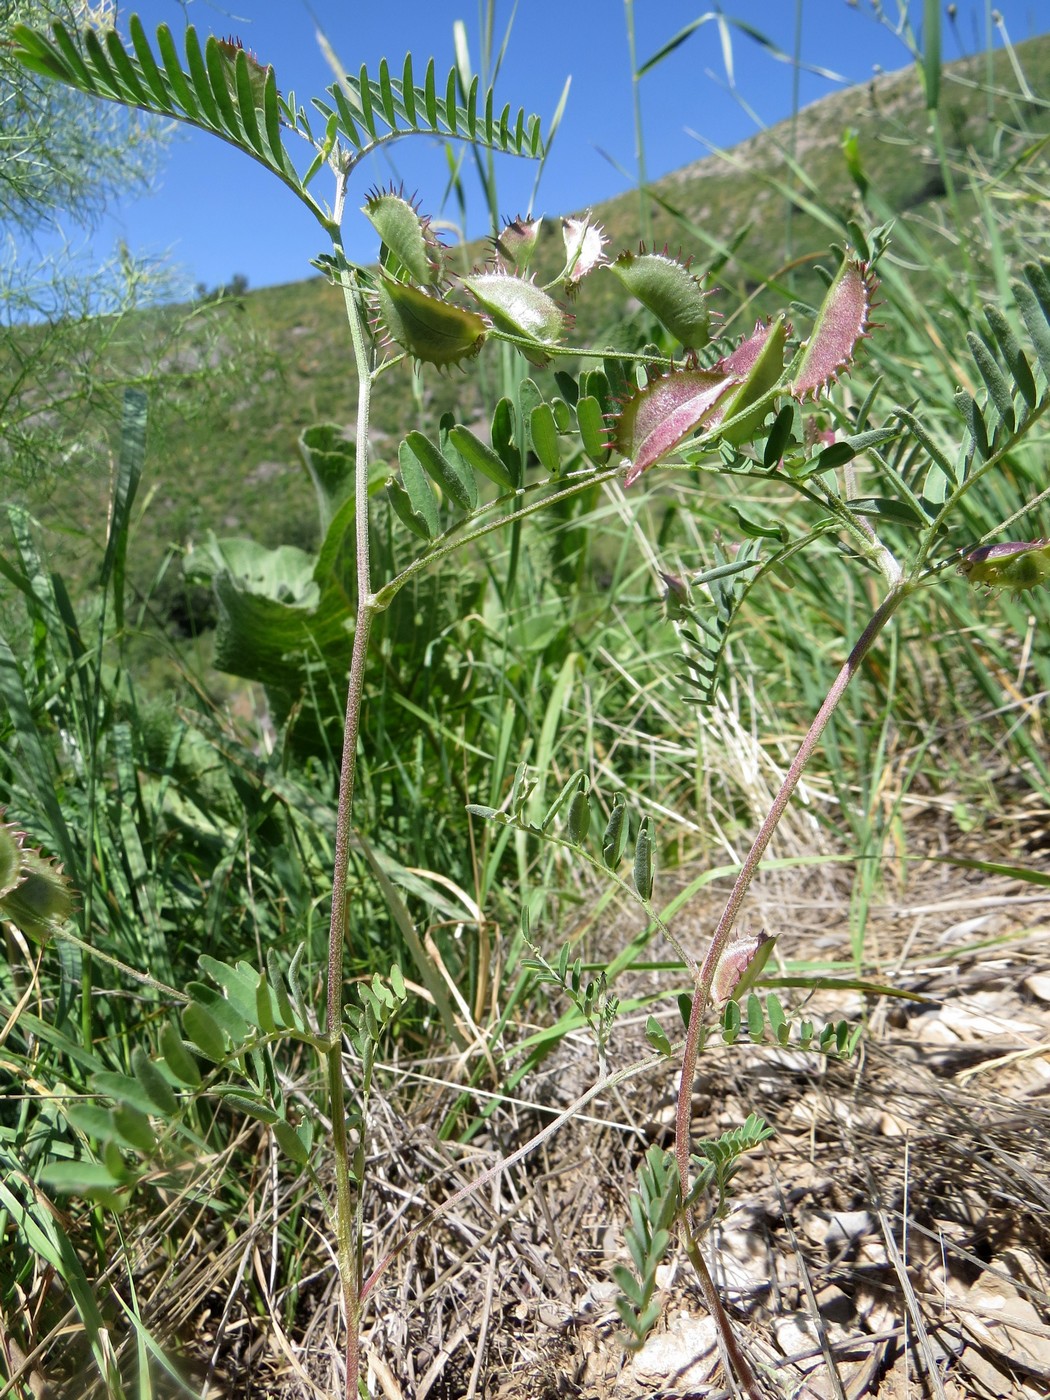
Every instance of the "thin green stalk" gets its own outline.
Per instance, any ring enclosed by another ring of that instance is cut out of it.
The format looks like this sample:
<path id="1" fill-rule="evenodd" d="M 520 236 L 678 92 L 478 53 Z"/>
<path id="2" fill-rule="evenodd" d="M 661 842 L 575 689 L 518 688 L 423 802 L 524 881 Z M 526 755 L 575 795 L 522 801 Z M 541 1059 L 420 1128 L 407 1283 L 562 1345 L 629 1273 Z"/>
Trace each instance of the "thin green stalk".
<path id="1" fill-rule="evenodd" d="M 634 0 L 624 0 L 625 18 L 631 74 L 639 205 L 640 230 L 643 241 L 647 243 L 651 242 L 651 221 L 647 188 L 648 183 L 645 157 L 644 134 L 640 96 L 640 78 L 638 72 L 634 15 Z"/>
<path id="2" fill-rule="evenodd" d="M 328 1044 L 326 1055 L 336 1179 L 336 1251 L 346 1312 L 345 1391 L 347 1398 L 357 1393 L 360 1362 L 361 1259 L 355 1244 L 355 1207 L 351 1185 L 351 1163 L 346 1121 L 342 1063 L 341 1011 L 344 955 L 348 939 L 347 879 L 352 828 L 352 809 L 365 670 L 370 632 L 376 609 L 370 577 L 368 486 L 368 438 L 372 374 L 372 353 L 362 310 L 361 291 L 354 271 L 347 262 L 339 241 L 334 246 L 350 329 L 358 379 L 358 403 L 355 464 L 357 613 L 348 685 L 336 821 L 336 837 L 328 953 L 326 1025 Z"/>

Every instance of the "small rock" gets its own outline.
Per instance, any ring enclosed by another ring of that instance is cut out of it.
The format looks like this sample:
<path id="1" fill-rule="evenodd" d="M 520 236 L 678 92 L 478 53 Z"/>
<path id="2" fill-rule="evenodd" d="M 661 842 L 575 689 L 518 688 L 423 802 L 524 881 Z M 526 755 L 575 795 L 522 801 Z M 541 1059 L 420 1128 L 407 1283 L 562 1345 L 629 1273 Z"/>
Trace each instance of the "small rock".
<path id="1" fill-rule="evenodd" d="M 859 1238 L 873 1231 L 873 1221 L 871 1215 L 866 1211 L 835 1212 L 830 1218 L 823 1242 L 829 1252 L 839 1252 Z"/>

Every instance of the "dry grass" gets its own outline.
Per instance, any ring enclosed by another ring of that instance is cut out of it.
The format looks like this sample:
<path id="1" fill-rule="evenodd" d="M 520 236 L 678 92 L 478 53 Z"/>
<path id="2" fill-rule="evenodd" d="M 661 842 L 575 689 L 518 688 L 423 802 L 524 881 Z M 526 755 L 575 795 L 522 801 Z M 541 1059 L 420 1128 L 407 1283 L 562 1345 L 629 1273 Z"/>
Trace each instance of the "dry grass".
<path id="1" fill-rule="evenodd" d="M 932 863 L 913 874 L 905 891 L 872 908 L 866 935 L 871 973 L 922 1002 L 823 991 L 809 997 L 806 1015 L 868 1017 L 862 1053 L 847 1065 L 786 1049 L 714 1046 L 703 1058 L 694 1100 L 696 1136 L 713 1136 L 756 1110 L 774 1124 L 776 1136 L 744 1165 L 733 1210 L 710 1237 L 712 1259 L 736 1325 L 769 1394 L 802 1397 L 1039 1397 L 1050 1392 L 1050 1098 L 1050 902 L 1033 885 Z M 675 1075 L 658 1063 L 592 1103 L 537 1152 L 440 1217 L 396 1257 L 373 1292 L 364 1330 L 370 1394 L 390 1399 L 624 1400 L 728 1394 L 713 1334 L 683 1259 L 661 1275 L 664 1317 L 641 1354 L 627 1357 L 618 1342 L 610 1268 L 624 1260 L 623 1223 L 638 1161 L 651 1142 L 671 1139 Z M 145 1321 L 178 1355 L 191 1394 L 235 1400 L 314 1400 L 339 1393 L 339 1293 L 323 1220 L 311 1215 L 311 1190 L 278 1171 L 267 1133 L 252 1124 L 236 1147 L 239 1161 L 252 1164 L 246 1218 L 232 1227 L 209 1211 L 206 1181 L 179 1195 L 134 1244 L 137 1290 Z M 429 1212 L 522 1145 L 597 1078 L 592 1045 L 570 1035 L 522 1086 L 520 1101 L 500 1104 L 468 1144 L 440 1141 L 439 1126 L 462 1093 L 462 1067 L 449 1061 L 390 1065 L 372 1114 L 367 1256 L 377 1260 Z M 849 961 L 849 868 L 840 865 L 769 872 L 756 884 L 747 918 L 780 930 L 787 957 Z M 646 1055 L 642 1012 L 623 1018 L 611 1050 L 615 1067 Z M 719 893 L 710 889 L 686 913 L 693 947 L 718 914 Z M 609 956 L 637 931 L 626 922 L 606 926 L 590 956 Z M 299 1241 L 294 1300 L 289 1290 L 288 1236 Z M 75 1381 L 40 1394 L 79 1396 Z M 631 991 L 644 992 L 657 974 L 641 974 Z"/>
<path id="2" fill-rule="evenodd" d="M 851 1065 L 827 1064 L 792 1051 L 742 1047 L 709 1052 L 695 1096 L 695 1134 L 712 1135 L 758 1110 L 777 1128 L 776 1138 L 742 1171 L 736 1206 L 711 1239 L 716 1267 L 738 1327 L 772 1396 L 1043 1396 L 1050 1385 L 1050 1176 L 1044 1154 L 1050 1123 L 1050 986 L 1043 972 L 1050 949 L 1050 902 L 1019 883 L 932 866 L 912 879 L 904 899 L 874 909 L 869 932 L 884 980 L 925 999 L 870 1001 L 864 1051 Z M 674 1263 L 665 1270 L 665 1317 L 641 1355 L 626 1359 L 617 1339 L 609 1270 L 625 1258 L 621 1231 L 637 1162 L 649 1142 L 669 1137 L 674 1083 L 659 1065 L 596 1103 L 534 1156 L 446 1214 L 396 1259 L 376 1289 L 365 1328 L 371 1394 L 417 1400 L 482 1396 L 521 1400 L 560 1396 L 597 1400 L 725 1394 L 719 1355 L 687 1268 Z M 437 1127 L 459 1093 L 451 1066 L 429 1065 L 397 1076 L 374 1120 L 369 1252 L 379 1255 L 438 1204 L 516 1148 L 588 1086 L 596 1070 L 588 1043 L 568 1039 L 525 1086 L 532 1104 L 505 1105 L 468 1147 L 438 1141 Z M 211 1395 L 330 1396 L 338 1325 L 331 1265 L 301 1314 L 298 1336 L 260 1339 L 246 1370 L 225 1360 L 226 1384 Z M 791 952 L 847 958 L 846 900 L 828 900 L 824 873 L 780 871 L 756 889 L 756 904 L 776 909 Z M 857 995 L 824 992 L 811 999 L 809 1011 L 836 1017 L 861 1011 Z M 639 1019 L 624 1028 L 614 1053 L 625 1062 L 644 1052 Z"/>

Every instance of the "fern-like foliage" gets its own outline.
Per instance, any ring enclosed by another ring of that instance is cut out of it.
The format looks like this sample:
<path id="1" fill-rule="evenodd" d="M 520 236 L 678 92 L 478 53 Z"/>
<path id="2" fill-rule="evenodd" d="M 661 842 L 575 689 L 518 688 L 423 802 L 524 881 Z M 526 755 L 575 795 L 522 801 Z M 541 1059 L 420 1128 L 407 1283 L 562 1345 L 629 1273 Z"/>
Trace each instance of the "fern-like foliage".
<path id="1" fill-rule="evenodd" d="M 657 1271 L 667 1255 L 671 1242 L 671 1227 L 683 1210 L 678 1169 L 673 1152 L 654 1145 L 649 1149 L 638 1171 L 638 1186 L 630 1198 L 630 1219 L 624 1238 L 634 1267 L 614 1266 L 613 1277 L 621 1293 L 613 1302 L 624 1328 L 623 1343 L 632 1350 L 640 1347 L 660 1316 L 660 1302 L 654 1299 Z M 743 1156 L 773 1135 L 773 1130 L 754 1113 L 741 1125 L 722 1134 L 718 1138 L 699 1142 L 690 1162 L 696 1174 L 686 1204 L 690 1208 L 704 1192 L 714 1190 L 717 1201 L 709 1219 L 721 1218 L 727 1210 L 729 1189 Z"/>
<path id="2" fill-rule="evenodd" d="M 690 582 L 707 586 L 711 604 L 710 608 L 702 609 L 694 602 L 692 588 L 682 580 L 669 580 L 669 601 L 675 628 L 683 645 L 682 658 L 689 672 L 680 677 L 690 688 L 689 702 L 706 706 L 713 705 L 718 686 L 720 667 L 734 619 L 743 600 L 755 580 L 759 563 L 760 539 L 750 539 L 743 544 L 731 562 L 718 545 L 714 546 L 715 566 Z"/>
<path id="3" fill-rule="evenodd" d="M 633 1350 L 640 1347 L 660 1316 L 660 1303 L 653 1298 L 656 1287 L 656 1272 L 666 1256 L 671 1242 L 670 1228 L 681 1208 L 681 1193 L 678 1169 L 672 1153 L 655 1145 L 648 1150 L 639 1170 L 638 1185 L 630 1199 L 630 1221 L 625 1232 L 625 1241 L 632 1260 L 633 1270 L 621 1265 L 614 1266 L 613 1277 L 621 1292 L 614 1304 L 624 1329 L 624 1343 Z"/>
<path id="4" fill-rule="evenodd" d="M 763 999 L 753 992 L 748 995 L 743 1014 L 739 1003 L 734 1000 L 727 1003 L 721 1016 L 721 1033 L 724 1044 L 735 1044 L 746 1027 L 747 1038 L 754 1044 L 765 1043 L 780 1047 L 791 1047 L 846 1061 L 854 1055 L 863 1033 L 863 1024 L 851 1025 L 848 1021 L 828 1022 L 819 1027 L 811 1020 L 803 1019 L 795 1026 L 776 994 L 771 992 Z"/>
<path id="5" fill-rule="evenodd" d="M 167 24 L 158 26 L 153 47 L 138 16 L 132 14 L 128 25 L 130 48 L 114 29 L 86 30 L 76 35 L 58 21 L 48 36 L 21 24 L 13 28 L 14 57 L 31 69 L 94 96 L 192 124 L 214 134 L 252 155 L 281 179 L 325 225 L 329 216 L 305 188 L 315 167 L 301 178 L 284 144 L 282 128 L 295 127 L 294 117 L 279 95 L 273 66 L 260 64 L 243 49 L 210 36 L 202 43 L 192 25 L 184 31 L 184 61 Z"/>
<path id="6" fill-rule="evenodd" d="M 422 86 L 415 86 L 411 55 L 408 54 L 400 81 L 391 77 L 386 60 L 380 60 L 378 79 L 371 78 L 364 66 L 357 78 L 348 76 L 326 89 L 331 102 L 313 98 L 312 105 L 326 121 L 326 139 L 336 130 L 353 152 L 352 165 L 392 138 L 415 131 L 447 138 L 458 138 L 508 154 L 540 159 L 545 153 L 540 118 L 520 108 L 515 114 L 508 103 L 498 110 L 492 87 L 480 91 L 478 78 L 475 74 L 464 104 L 457 99 L 458 70 L 452 67 L 440 93 L 433 58 L 428 62 Z M 309 133 L 308 121 L 300 108 L 296 122 Z"/>
<path id="7" fill-rule="evenodd" d="M 300 1168 L 309 1162 L 314 1140 L 314 1121 L 286 1099 L 274 1050 L 284 1041 L 297 1041 L 321 1049 L 324 1043 L 315 1031 L 300 979 L 303 946 L 284 970 L 270 953 L 265 974 L 242 961 L 232 965 L 202 954 L 198 962 L 204 978 L 190 982 L 179 1023 L 171 1019 L 161 1027 L 155 1056 L 139 1045 L 131 1052 L 131 1073 L 96 1072 L 88 1082 L 92 1098 L 69 1105 L 63 1112 L 86 1148 L 81 1158 L 48 1164 L 40 1179 L 58 1191 L 74 1193 L 118 1210 L 126 1205 L 140 1179 L 159 1180 L 169 1171 L 181 1170 L 182 1146 L 200 1148 L 195 1107 L 201 1097 L 268 1126 L 282 1154 Z M 347 1008 L 348 1032 L 368 1072 L 381 1036 L 408 996 L 401 970 L 394 965 L 387 980 L 377 976 L 357 989 L 357 1004 Z M 360 1121 L 362 1111 L 350 1116 L 352 1125 Z M 360 1092 L 367 1098 L 367 1081 Z"/>
<path id="8" fill-rule="evenodd" d="M 997 306 L 989 305 L 985 310 L 987 333 L 968 332 L 967 341 L 977 369 L 987 389 L 987 400 L 983 409 L 964 391 L 956 395 L 956 406 L 970 431 L 971 442 L 967 460 L 988 458 L 1002 439 L 1022 431 L 1036 410 L 1045 409 L 1050 378 L 1050 264 L 1028 264 L 1023 268 L 1024 280 L 1013 287 L 1016 306 L 1031 340 L 1031 351 L 1041 369 L 1045 385 L 1041 394 L 1032 367 L 1009 318 Z"/>
<path id="9" fill-rule="evenodd" d="M 1022 280 L 1012 286 L 1014 305 L 1006 311 L 993 303 L 984 308 L 986 327 L 968 332 L 967 343 L 986 392 L 983 403 L 963 389 L 955 395 L 955 406 L 966 427 L 965 437 L 954 453 L 934 435 L 915 406 L 896 406 L 894 413 L 929 460 L 924 478 L 908 488 L 911 501 L 939 525 L 953 502 L 962 496 L 983 466 L 1026 436 L 1050 408 L 1050 262 L 1025 264 Z"/>
<path id="10" fill-rule="evenodd" d="M 393 79 L 384 59 L 374 79 L 363 66 L 358 77 L 347 76 L 327 89 L 328 102 L 314 97 L 311 105 L 324 120 L 324 131 L 316 136 L 307 113 L 292 94 L 281 96 L 273 65 L 261 63 L 238 44 L 210 36 L 202 42 L 193 26 L 186 27 L 182 55 L 167 24 L 158 26 L 153 45 L 137 15 L 128 21 L 129 44 L 112 28 L 74 32 L 58 21 L 47 35 L 20 24 L 12 29 L 13 56 L 27 67 L 88 94 L 201 127 L 247 152 L 281 179 L 331 232 L 335 226 L 330 214 L 307 189 L 324 164 L 344 179 L 365 156 L 396 137 L 420 133 L 443 138 L 459 138 L 508 154 L 536 158 L 545 154 L 540 118 L 506 106 L 498 110 L 492 88 L 481 91 L 475 77 L 464 104 L 457 99 L 457 71 L 452 68 L 440 96 L 432 59 L 421 87 L 414 84 L 410 54 L 400 80 Z M 298 171 L 283 141 L 285 130 L 306 138 L 316 152 L 304 173 Z"/>
<path id="11" fill-rule="evenodd" d="M 532 955 L 522 961 L 522 969 L 533 974 L 539 984 L 558 988 L 567 996 L 595 1037 L 601 1071 L 607 1071 L 606 1051 L 619 1005 L 619 998 L 609 991 L 606 971 L 601 971 L 596 978 L 584 980 L 582 959 L 578 957 L 570 963 L 570 947 L 567 942 L 561 948 L 556 965 L 551 965 L 530 938 L 526 909 L 522 911 L 523 935 Z"/>
<path id="12" fill-rule="evenodd" d="M 739 1168 L 743 1156 L 774 1135 L 774 1131 L 757 1114 L 751 1113 L 742 1125 L 726 1131 L 717 1138 L 699 1141 L 690 1159 L 694 1175 L 689 1202 L 690 1206 L 705 1192 L 714 1191 L 715 1199 L 711 1219 L 723 1219 L 728 1210 L 730 1185 Z"/>

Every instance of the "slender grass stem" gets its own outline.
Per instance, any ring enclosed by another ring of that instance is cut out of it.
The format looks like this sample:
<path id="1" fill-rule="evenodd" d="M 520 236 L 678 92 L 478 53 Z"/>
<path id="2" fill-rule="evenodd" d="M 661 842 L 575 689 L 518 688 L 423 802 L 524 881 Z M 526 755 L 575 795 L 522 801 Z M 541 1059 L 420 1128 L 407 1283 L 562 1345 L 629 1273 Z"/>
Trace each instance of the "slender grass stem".
<path id="1" fill-rule="evenodd" d="M 908 592 L 908 587 L 902 584 L 892 588 L 867 625 L 833 683 L 799 749 L 739 873 L 698 974 L 687 1031 L 676 1114 L 675 1152 L 683 1200 L 688 1199 L 691 1137 L 692 1094 L 702 1023 L 717 968 L 726 948 L 744 898 L 772 836 L 832 714 L 868 652 Z M 683 1224 L 684 1244 L 733 1370 L 751 1400 L 760 1397 L 756 1379 L 738 1344 L 686 1215 Z"/>

